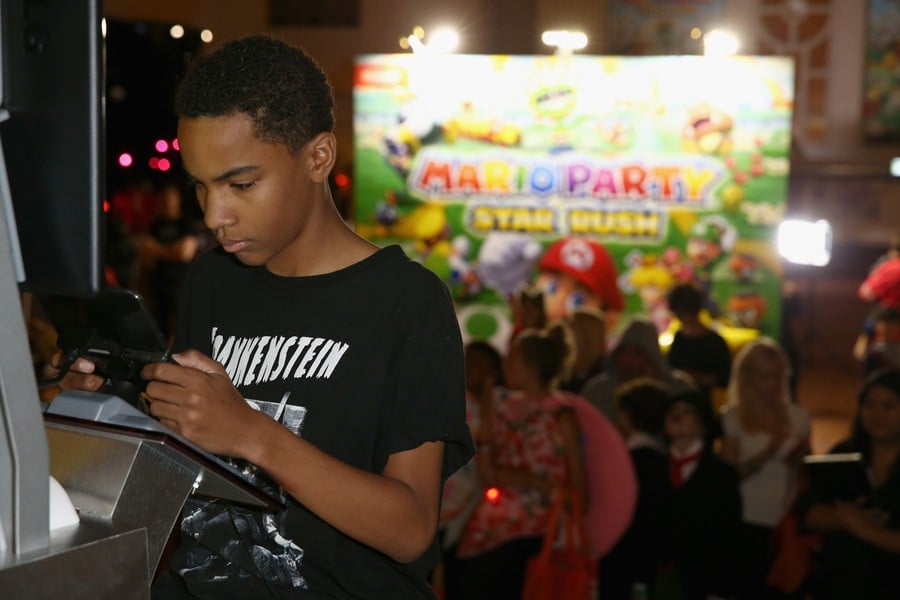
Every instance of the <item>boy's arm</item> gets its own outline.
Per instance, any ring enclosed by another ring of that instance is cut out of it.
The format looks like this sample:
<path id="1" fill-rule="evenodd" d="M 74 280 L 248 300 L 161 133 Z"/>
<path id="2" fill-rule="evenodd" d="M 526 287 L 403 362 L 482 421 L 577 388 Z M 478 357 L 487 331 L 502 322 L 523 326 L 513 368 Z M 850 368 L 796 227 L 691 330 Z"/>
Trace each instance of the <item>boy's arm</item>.
<path id="1" fill-rule="evenodd" d="M 257 436 L 266 442 L 249 444 L 242 456 L 267 472 L 290 494 L 312 512 L 345 534 L 386 554 L 398 562 L 410 562 L 424 553 L 432 542 L 437 529 L 441 488 L 441 472 L 444 442 L 427 442 L 414 449 L 391 454 L 381 475 L 370 473 L 350 466 L 332 457 L 258 412 Z"/>
<path id="2" fill-rule="evenodd" d="M 325 453 L 263 414 L 250 408 L 233 385 L 220 364 L 196 351 L 188 351 L 177 356 L 179 365 L 157 363 L 144 367 L 143 376 L 151 381 L 147 387 L 151 413 L 164 423 L 209 452 L 245 459 L 263 469 L 300 503 L 332 526 L 358 541 L 384 553 L 399 562 L 410 562 L 425 552 L 431 543 L 437 529 L 444 443 L 428 441 L 417 448 L 391 455 L 382 474 L 373 474 L 348 465 Z"/>

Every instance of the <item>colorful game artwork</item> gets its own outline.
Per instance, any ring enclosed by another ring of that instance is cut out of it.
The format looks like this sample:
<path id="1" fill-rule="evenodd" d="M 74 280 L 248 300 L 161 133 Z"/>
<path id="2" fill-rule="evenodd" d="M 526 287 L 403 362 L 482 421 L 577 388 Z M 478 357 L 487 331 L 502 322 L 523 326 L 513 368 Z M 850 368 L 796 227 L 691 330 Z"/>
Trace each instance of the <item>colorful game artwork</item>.
<path id="1" fill-rule="evenodd" d="M 693 281 L 707 291 L 710 315 L 724 324 L 777 336 L 780 320 L 780 261 L 774 246 L 774 231 L 785 214 L 793 101 L 793 61 L 787 58 L 742 56 L 722 58 L 694 56 L 641 57 L 438 55 L 365 55 L 356 59 L 354 81 L 355 225 L 360 233 L 379 244 L 396 243 L 443 278 L 454 295 L 465 337 L 489 338 L 503 348 L 510 329 L 508 300 L 523 283 L 542 287 L 552 319 L 580 306 L 596 306 L 606 311 L 612 327 L 630 313 L 646 315 L 664 332 L 670 319 L 664 303 L 665 294 L 676 282 Z"/>
<path id="2" fill-rule="evenodd" d="M 871 0 L 868 4 L 868 16 L 865 51 L 865 80 L 863 118 L 864 133 L 867 139 L 873 141 L 895 141 L 900 138 L 900 73 L 898 69 L 900 58 L 900 6 L 895 0 Z"/>

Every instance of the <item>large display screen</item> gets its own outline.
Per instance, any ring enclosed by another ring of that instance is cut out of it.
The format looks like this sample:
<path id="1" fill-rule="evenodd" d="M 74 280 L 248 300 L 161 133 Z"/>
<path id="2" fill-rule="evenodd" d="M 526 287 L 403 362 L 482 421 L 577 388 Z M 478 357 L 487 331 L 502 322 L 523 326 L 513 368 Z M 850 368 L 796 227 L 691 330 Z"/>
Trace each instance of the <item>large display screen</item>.
<path id="1" fill-rule="evenodd" d="M 578 306 L 595 305 L 620 318 L 639 313 L 652 319 L 662 333 L 670 324 L 664 294 L 679 281 L 693 281 L 707 291 L 709 313 L 725 325 L 778 335 L 780 319 L 780 261 L 774 247 L 775 228 L 784 216 L 788 186 L 794 72 L 791 58 L 671 56 L 657 57 L 436 55 L 408 54 L 358 56 L 354 76 L 354 218 L 358 232 L 379 244 L 396 243 L 447 281 L 457 305 L 465 337 L 491 338 L 501 345 L 510 328 L 509 298 L 524 283 L 543 288 L 548 316 L 555 319 Z"/>

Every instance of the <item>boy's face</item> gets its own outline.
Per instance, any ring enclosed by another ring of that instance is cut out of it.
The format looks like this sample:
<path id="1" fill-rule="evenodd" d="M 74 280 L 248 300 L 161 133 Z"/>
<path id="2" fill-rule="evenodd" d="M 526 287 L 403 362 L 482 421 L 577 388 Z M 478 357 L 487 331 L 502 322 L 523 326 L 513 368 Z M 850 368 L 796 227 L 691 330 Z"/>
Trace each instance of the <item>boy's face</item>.
<path id="1" fill-rule="evenodd" d="M 703 436 L 703 431 L 699 416 L 696 409 L 690 404 L 685 402 L 676 402 L 669 409 L 665 418 L 665 432 L 667 436 L 673 439 L 698 439 Z"/>
<path id="2" fill-rule="evenodd" d="M 276 275 L 294 276 L 304 231 L 308 231 L 313 210 L 313 189 L 317 184 L 310 179 L 311 142 L 293 157 L 285 145 L 262 142 L 255 137 L 252 121 L 242 113 L 220 117 L 182 118 L 179 123 L 178 135 L 184 167 L 195 183 L 196 193 L 206 224 L 226 251 L 234 254 L 244 264 L 256 266 L 265 265 Z"/>

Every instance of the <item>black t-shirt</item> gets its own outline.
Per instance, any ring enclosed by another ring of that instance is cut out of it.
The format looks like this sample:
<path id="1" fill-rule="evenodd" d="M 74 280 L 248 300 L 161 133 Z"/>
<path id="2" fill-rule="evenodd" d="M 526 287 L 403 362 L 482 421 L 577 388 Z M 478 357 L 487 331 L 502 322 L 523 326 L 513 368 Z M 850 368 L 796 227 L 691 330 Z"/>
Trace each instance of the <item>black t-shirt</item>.
<path id="1" fill-rule="evenodd" d="M 204 254 L 195 262 L 186 285 L 175 349 L 196 348 L 221 362 L 246 400 L 333 457 L 368 472 L 382 473 L 390 454 L 415 448 L 428 441 L 445 441 L 444 478 L 469 460 L 474 451 L 465 416 L 464 365 L 459 329 L 447 288 L 433 273 L 407 258 L 399 246 L 391 246 L 354 265 L 330 274 L 307 277 L 278 277 L 262 267 L 247 267 L 218 249 Z M 221 502 L 190 499 L 182 517 L 182 546 L 172 559 L 172 571 L 180 573 L 191 594 L 220 598 L 296 597 L 301 598 L 433 598 L 426 577 L 438 558 L 436 541 L 424 556 L 404 565 L 342 534 L 289 497 L 285 513 L 270 515 Z"/>
<path id="2" fill-rule="evenodd" d="M 731 356 L 727 343 L 722 336 L 713 330 L 709 330 L 702 336 L 689 336 L 680 331 L 676 332 L 668 353 L 668 361 L 671 367 L 691 373 L 695 371 L 715 375 L 717 387 L 726 387 L 729 380 L 731 364 Z"/>

